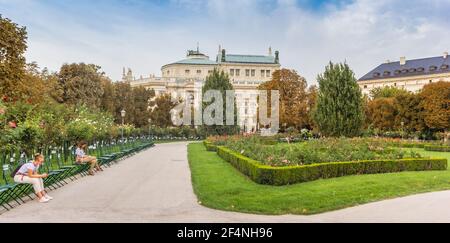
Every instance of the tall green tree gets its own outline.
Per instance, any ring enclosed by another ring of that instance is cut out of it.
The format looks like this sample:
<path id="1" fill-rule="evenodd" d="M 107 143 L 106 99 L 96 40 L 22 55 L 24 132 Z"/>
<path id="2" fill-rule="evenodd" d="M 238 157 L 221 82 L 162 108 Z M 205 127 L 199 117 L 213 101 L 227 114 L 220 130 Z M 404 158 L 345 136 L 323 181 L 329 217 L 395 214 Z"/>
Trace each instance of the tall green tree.
<path id="1" fill-rule="evenodd" d="M 234 125 L 227 125 L 226 118 L 227 105 L 226 104 L 226 91 L 229 90 L 234 90 L 234 89 L 227 74 L 225 72 L 215 69 L 206 79 L 205 85 L 203 86 L 202 91 L 203 97 L 207 91 L 211 90 L 215 90 L 220 92 L 222 96 L 223 104 L 223 125 L 203 125 L 201 128 L 203 133 L 208 136 L 213 135 L 230 135 L 239 133 L 239 129 L 237 115 L 237 109 L 234 105 Z M 214 100 L 210 102 L 203 101 L 202 106 L 202 112 L 210 105 L 215 102 Z"/>
<path id="2" fill-rule="evenodd" d="M 71 64 L 64 64 L 61 68 L 58 74 L 58 82 L 63 92 L 61 99 L 63 103 L 74 105 L 79 105 L 84 104 L 91 108 L 99 108 L 101 105 L 101 99 L 103 95 L 103 90 L 102 81 L 106 78 L 104 73 L 100 71 L 101 67 L 93 64 L 77 63 Z"/>
<path id="3" fill-rule="evenodd" d="M 150 111 L 149 107 L 150 105 L 150 101 L 155 95 L 155 94 L 154 90 L 149 90 L 144 87 L 136 87 L 131 91 L 133 92 L 134 104 L 134 119 L 133 124 L 137 127 L 141 127 L 146 126 L 150 123 L 148 121 L 150 117 Z"/>
<path id="4" fill-rule="evenodd" d="M 23 90 L 27 90 L 28 88 L 26 84 L 22 82 L 26 72 L 26 62 L 24 54 L 27 49 L 27 32 L 25 27 L 21 27 L 7 18 L 3 18 L 0 14 L 0 94 L 9 100 L 14 100 L 21 99 L 23 95 Z"/>
<path id="5" fill-rule="evenodd" d="M 333 64 L 331 61 L 324 73 L 318 76 L 319 90 L 314 115 L 314 120 L 319 130 L 323 135 L 336 137 L 343 136 L 351 137 L 360 135 L 364 120 L 364 115 L 362 94 L 353 72 L 347 64 Z"/>
<path id="6" fill-rule="evenodd" d="M 151 125 L 153 125 L 164 128 L 173 126 L 172 117 L 171 111 L 180 103 L 172 101 L 172 96 L 169 94 L 162 94 L 164 95 L 159 95 L 152 103 L 153 106 L 150 115 L 151 121 L 152 119 Z"/>

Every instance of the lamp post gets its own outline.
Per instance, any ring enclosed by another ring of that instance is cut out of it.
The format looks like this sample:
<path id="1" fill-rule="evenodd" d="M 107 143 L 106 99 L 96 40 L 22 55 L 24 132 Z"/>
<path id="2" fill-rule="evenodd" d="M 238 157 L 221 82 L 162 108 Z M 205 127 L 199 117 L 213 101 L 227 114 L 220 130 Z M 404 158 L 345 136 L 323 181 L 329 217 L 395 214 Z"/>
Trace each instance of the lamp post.
<path id="1" fill-rule="evenodd" d="M 126 112 L 123 108 L 121 112 L 122 124 L 122 129 L 121 134 L 122 132 L 121 136 L 122 134 L 122 143 L 124 140 L 124 119 L 126 115 Z"/>

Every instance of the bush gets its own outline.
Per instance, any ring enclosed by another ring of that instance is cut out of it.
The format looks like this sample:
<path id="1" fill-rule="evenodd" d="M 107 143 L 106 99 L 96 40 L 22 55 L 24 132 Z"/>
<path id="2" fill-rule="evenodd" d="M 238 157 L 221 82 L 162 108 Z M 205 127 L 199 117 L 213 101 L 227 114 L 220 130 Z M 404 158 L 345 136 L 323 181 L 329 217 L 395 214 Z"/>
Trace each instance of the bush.
<path id="1" fill-rule="evenodd" d="M 426 145 L 425 148 L 425 150 L 429 151 L 446 152 L 450 152 L 450 146 L 446 146 L 442 145 L 443 146 L 437 145 Z"/>
<path id="2" fill-rule="evenodd" d="M 330 178 L 352 175 L 388 173 L 407 171 L 447 170 L 447 160 L 434 158 L 416 159 L 384 160 L 357 161 L 349 162 L 337 162 L 314 164 L 301 166 L 275 167 L 264 165 L 257 161 L 244 156 L 225 147 L 221 146 L 217 150 L 219 156 L 231 164 L 242 173 L 258 184 L 262 184 L 279 186 Z"/>

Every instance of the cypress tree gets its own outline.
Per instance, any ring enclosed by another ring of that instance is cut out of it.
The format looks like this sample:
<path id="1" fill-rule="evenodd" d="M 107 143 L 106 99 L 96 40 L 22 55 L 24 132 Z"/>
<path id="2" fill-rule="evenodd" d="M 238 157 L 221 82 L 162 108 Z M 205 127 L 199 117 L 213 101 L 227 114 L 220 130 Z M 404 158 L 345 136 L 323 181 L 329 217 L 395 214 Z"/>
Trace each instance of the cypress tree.
<path id="1" fill-rule="evenodd" d="M 227 125 L 226 120 L 226 90 L 234 90 L 232 85 L 227 74 L 222 71 L 221 72 L 216 69 L 208 76 L 202 90 L 203 97 L 208 90 L 217 90 L 221 92 L 223 101 L 223 125 L 215 125 L 209 126 L 205 125 L 201 126 L 203 134 L 207 136 L 216 135 L 231 135 L 239 133 L 239 127 L 237 124 L 237 109 L 235 104 L 234 107 L 234 125 Z M 215 101 L 210 102 L 202 102 L 202 112 L 207 107 Z"/>
<path id="2" fill-rule="evenodd" d="M 326 136 L 339 137 L 343 136 L 352 137 L 360 135 L 364 119 L 364 114 L 362 94 L 353 72 L 346 63 L 334 64 L 331 61 L 324 73 L 318 76 L 319 90 L 316 106 L 314 110 L 314 120 L 320 132 Z"/>

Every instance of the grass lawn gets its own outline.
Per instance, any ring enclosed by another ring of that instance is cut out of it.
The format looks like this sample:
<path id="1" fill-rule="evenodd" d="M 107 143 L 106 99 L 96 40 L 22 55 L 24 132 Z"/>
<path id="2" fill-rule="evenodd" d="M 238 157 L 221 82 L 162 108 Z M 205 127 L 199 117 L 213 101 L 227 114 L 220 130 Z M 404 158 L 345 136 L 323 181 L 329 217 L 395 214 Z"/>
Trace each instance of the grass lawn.
<path id="1" fill-rule="evenodd" d="M 192 175 L 194 190 L 201 204 L 208 207 L 221 210 L 270 215 L 291 214 L 308 215 L 345 208 L 376 201 L 432 191 L 450 190 L 450 171 L 410 172 L 387 174 L 352 176 L 322 180 L 299 184 L 279 187 L 260 185 L 253 182 L 243 175 L 228 163 L 220 158 L 216 153 L 207 151 L 202 143 L 191 143 L 188 148 L 188 154 Z M 413 149 L 425 156 L 447 158 L 450 162 L 450 153 L 434 152 L 429 152 L 422 149 Z"/>

